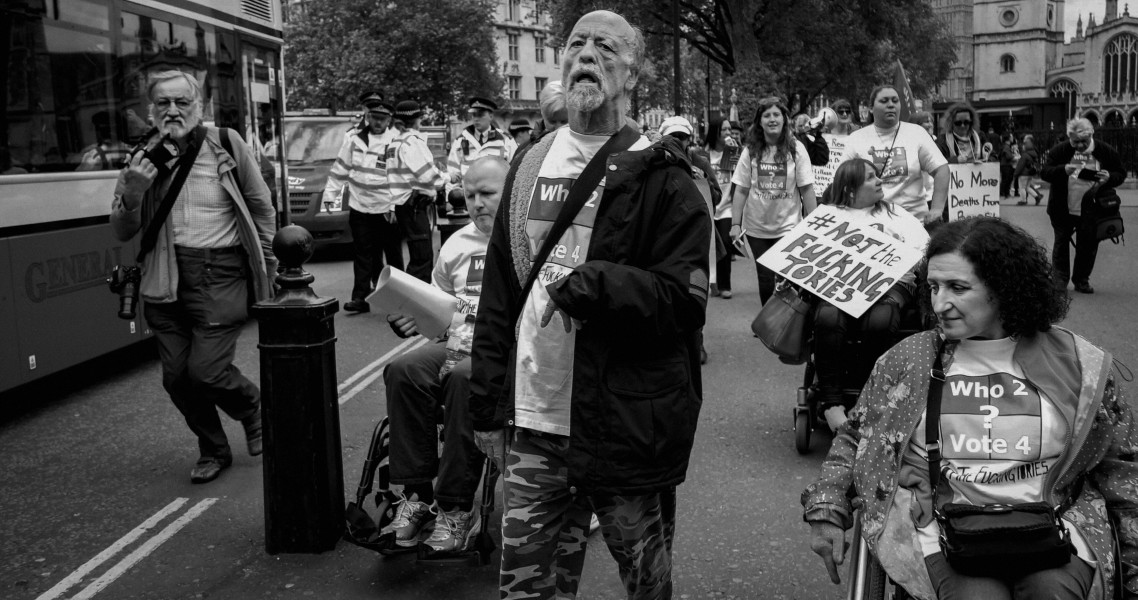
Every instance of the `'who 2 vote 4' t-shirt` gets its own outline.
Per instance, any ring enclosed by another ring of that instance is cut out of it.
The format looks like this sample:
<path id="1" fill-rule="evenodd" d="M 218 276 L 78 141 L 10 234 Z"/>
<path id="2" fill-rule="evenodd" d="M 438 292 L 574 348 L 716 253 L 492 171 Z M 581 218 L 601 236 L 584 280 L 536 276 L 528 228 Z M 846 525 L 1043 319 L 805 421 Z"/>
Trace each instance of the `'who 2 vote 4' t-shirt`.
<path id="1" fill-rule="evenodd" d="M 1047 475 L 1057 462 L 1063 450 L 1068 427 L 1065 419 L 1052 401 L 1029 382 L 1013 359 L 1016 341 L 1009 337 L 995 340 L 961 340 L 948 369 L 942 391 L 940 427 L 942 486 L 947 484 L 952 493 L 951 502 L 977 505 L 1003 503 L 1010 504 L 1044 501 L 1043 488 Z M 935 520 L 918 532 L 925 556 L 939 552 L 939 526 Z M 920 464 L 928 464 L 924 443 L 926 419 L 923 415 L 911 439 L 910 450 L 920 456 Z M 1073 528 L 1068 528 L 1080 557 L 1092 557 L 1084 543 Z"/>
<path id="2" fill-rule="evenodd" d="M 481 294 L 489 236 L 479 230 L 474 223 L 470 223 L 453 234 L 441 248 L 432 275 L 432 282 L 434 286 L 457 298 L 457 307 L 448 330 L 447 347 L 447 357 L 439 376 L 444 375 L 463 359 L 470 356 L 472 344 L 475 319 Z"/>
<path id="3" fill-rule="evenodd" d="M 541 327 L 540 321 L 550 297 L 544 286 L 562 279 L 587 260 L 592 231 L 605 184 L 604 178 L 576 216 L 540 269 L 537 279 L 525 302 L 519 321 L 515 383 L 515 425 L 533 430 L 560 435 L 569 435 L 575 329 L 566 334 L 560 317 L 556 315 L 546 327 Z M 531 262 L 542 246 L 568 195 L 570 189 L 590 160 L 608 140 L 610 136 L 583 135 L 564 127 L 559 129 L 541 168 L 529 200 L 526 227 Z M 637 150 L 647 148 L 650 142 L 642 136 L 630 149 Z"/>

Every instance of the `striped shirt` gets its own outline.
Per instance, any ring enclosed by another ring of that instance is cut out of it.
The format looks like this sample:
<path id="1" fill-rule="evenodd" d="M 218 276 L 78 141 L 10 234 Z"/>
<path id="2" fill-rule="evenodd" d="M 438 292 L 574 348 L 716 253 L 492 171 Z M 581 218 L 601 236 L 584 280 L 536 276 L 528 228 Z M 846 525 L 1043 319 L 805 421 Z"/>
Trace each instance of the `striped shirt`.
<path id="1" fill-rule="evenodd" d="M 238 231 L 234 202 L 221 185 L 218 169 L 219 159 L 208 143 L 203 143 L 189 174 L 171 210 L 170 217 L 172 221 L 175 245 L 196 248 L 219 248 L 236 246 L 241 243 Z"/>
<path id="2" fill-rule="evenodd" d="M 365 142 L 359 129 L 352 129 L 347 135 L 329 175 L 322 201 L 326 203 L 333 203 L 344 191 L 346 185 L 349 196 L 349 206 L 357 211 L 373 214 L 387 213 L 395 209 L 387 183 L 386 151 L 397 132 L 392 128 L 380 134 L 369 133 Z"/>
<path id="3" fill-rule="evenodd" d="M 393 205 L 405 204 L 414 191 L 434 197 L 437 188 L 443 187 L 444 181 L 442 174 L 435 167 L 432 154 L 422 133 L 417 130 L 409 129 L 397 135 L 387 149 L 388 185 Z"/>

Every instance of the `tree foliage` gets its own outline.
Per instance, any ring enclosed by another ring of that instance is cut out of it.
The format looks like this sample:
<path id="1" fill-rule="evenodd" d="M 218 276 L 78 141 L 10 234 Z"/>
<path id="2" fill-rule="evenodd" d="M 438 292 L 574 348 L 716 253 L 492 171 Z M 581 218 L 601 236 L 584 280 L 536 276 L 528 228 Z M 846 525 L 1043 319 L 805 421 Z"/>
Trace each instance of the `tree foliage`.
<path id="1" fill-rule="evenodd" d="M 920 98 L 946 78 L 956 50 L 948 28 L 936 17 L 928 3 L 909 0 L 679 0 L 679 34 L 692 47 L 722 67 L 740 96 L 740 116 L 760 96 L 775 93 L 804 105 L 820 95 L 862 98 L 876 84 L 888 80 L 896 59 L 901 61 L 909 75 L 914 93 Z M 590 11 L 604 8 L 621 13 L 645 32 L 647 38 L 671 36 L 674 28 L 670 0 L 541 0 L 552 13 L 556 36 L 562 40 L 580 16 Z M 656 62 L 670 61 L 670 52 L 666 58 L 657 55 Z"/>
<path id="2" fill-rule="evenodd" d="M 359 93 L 368 89 L 381 89 L 390 102 L 412 99 L 440 114 L 452 114 L 463 108 L 469 95 L 499 98 L 503 85 L 493 34 L 493 13 L 497 3 L 493 0 L 307 0 L 303 10 L 286 24 L 285 74 L 290 109 L 321 107 L 340 110 L 357 106 Z"/>

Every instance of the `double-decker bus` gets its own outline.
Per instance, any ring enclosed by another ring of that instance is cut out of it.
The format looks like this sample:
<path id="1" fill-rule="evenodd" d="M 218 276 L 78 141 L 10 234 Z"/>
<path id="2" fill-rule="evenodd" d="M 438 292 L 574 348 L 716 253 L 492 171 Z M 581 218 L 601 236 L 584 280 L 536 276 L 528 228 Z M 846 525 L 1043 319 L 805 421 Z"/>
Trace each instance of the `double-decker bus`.
<path id="1" fill-rule="evenodd" d="M 205 122 L 239 131 L 262 157 L 280 163 L 278 138 L 283 105 L 281 0 L 5 0 L 0 3 L 0 393 L 140 341 L 150 336 L 140 312 L 133 321 L 118 318 L 119 299 L 104 282 L 115 264 L 134 265 L 138 241 L 118 242 L 110 232 L 109 215 L 116 177 L 136 139 L 148 130 L 147 74 L 172 68 L 194 75 L 203 84 Z M 288 217 L 277 178 L 277 205 L 282 221 Z"/>

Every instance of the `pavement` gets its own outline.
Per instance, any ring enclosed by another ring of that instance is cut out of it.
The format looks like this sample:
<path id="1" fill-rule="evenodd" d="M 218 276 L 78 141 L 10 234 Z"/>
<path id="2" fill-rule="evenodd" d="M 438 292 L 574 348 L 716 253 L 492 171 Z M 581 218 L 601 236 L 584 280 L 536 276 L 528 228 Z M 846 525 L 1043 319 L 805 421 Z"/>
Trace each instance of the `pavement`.
<path id="1" fill-rule="evenodd" d="M 1129 180 L 1116 190 L 1121 200 L 1121 205 L 1125 207 L 1138 207 L 1138 186 L 1133 185 Z M 1043 200 L 1040 206 L 1045 206 L 1051 185 L 1045 182 L 1040 182 L 1040 189 L 1044 196 Z M 1006 199 L 1001 200 L 1001 205 L 1015 205 L 1020 198 L 1013 196 Z"/>

